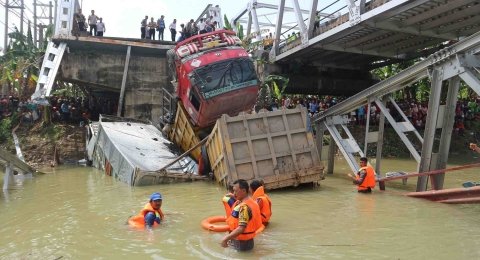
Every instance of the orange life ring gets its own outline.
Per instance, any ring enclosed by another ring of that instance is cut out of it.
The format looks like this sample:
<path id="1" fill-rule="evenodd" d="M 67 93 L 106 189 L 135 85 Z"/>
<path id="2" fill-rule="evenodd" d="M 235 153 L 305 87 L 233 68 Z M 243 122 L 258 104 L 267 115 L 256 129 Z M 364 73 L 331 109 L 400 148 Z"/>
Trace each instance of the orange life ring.
<path id="1" fill-rule="evenodd" d="M 226 216 L 212 216 L 205 219 L 201 222 L 202 227 L 207 230 L 217 232 L 224 232 L 229 231 L 229 226 L 226 224 L 215 224 L 217 223 L 226 221 Z M 265 227 L 262 223 L 260 228 L 255 231 L 256 235 L 264 231 Z"/>
<path id="2" fill-rule="evenodd" d="M 212 216 L 205 219 L 201 222 L 201 226 L 205 229 L 210 231 L 219 232 L 224 232 L 229 230 L 229 226 L 225 223 L 226 224 L 217 224 L 217 223 L 226 221 L 226 216 Z"/>

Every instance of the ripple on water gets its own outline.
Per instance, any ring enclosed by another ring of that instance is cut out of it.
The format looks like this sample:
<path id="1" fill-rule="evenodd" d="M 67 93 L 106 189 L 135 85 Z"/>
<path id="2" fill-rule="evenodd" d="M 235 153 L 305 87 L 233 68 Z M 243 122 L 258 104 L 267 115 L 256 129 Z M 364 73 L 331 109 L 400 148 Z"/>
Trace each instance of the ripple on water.
<path id="1" fill-rule="evenodd" d="M 242 253 L 220 247 L 220 242 L 224 234 L 205 231 L 200 226 L 200 221 L 209 216 L 224 214 L 220 200 L 225 191 L 215 184 L 199 182 L 131 188 L 90 168 L 59 168 L 53 173 L 26 181 L 0 200 L 0 259 L 20 259 L 24 258 L 51 259 L 61 256 L 74 259 L 111 258 L 135 259 L 142 258 L 167 259 L 300 259 L 366 259 L 400 258 L 405 259 L 431 258 L 460 259 L 478 259 L 480 255 L 480 227 L 477 223 L 480 212 L 480 205 L 446 205 L 400 196 L 404 191 L 415 187 L 415 180 L 410 180 L 406 188 L 401 185 L 387 186 L 387 192 L 375 191 L 372 195 L 356 194 L 355 188 L 342 172 L 327 176 L 318 189 L 308 187 L 282 190 L 270 193 L 273 204 L 273 215 L 271 223 L 264 232 L 256 238 L 254 252 Z M 150 193 L 160 191 L 164 197 L 163 208 L 166 215 L 165 223 L 152 232 L 130 230 L 124 222 L 128 217 L 137 213 L 147 201 Z M 448 185 L 454 185 L 459 180 L 455 177 Z M 335 167 L 339 171 L 347 171 L 341 167 Z M 387 167 L 397 168 L 397 163 L 391 165 Z M 469 173 L 466 177 L 473 178 L 473 173 Z"/>

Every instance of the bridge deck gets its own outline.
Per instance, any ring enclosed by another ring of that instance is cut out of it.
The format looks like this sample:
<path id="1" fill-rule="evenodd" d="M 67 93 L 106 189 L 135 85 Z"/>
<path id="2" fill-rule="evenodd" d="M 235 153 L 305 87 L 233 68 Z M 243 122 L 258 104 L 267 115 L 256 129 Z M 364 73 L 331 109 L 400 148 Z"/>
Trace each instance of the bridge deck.
<path id="1" fill-rule="evenodd" d="M 281 48 L 276 60 L 282 63 L 287 63 L 293 59 L 300 60 L 304 63 L 313 63 L 326 66 L 350 68 L 361 68 L 366 69 L 375 67 L 374 62 L 406 60 L 434 52 L 480 30 L 480 2 L 473 0 L 419 0 L 415 1 L 395 0 L 377 0 L 368 2 L 358 24 L 350 24 L 348 9 L 344 10 L 342 15 L 334 19 L 320 21 L 320 26 L 308 41 L 308 45 L 302 46 L 300 39 Z"/>
<path id="2" fill-rule="evenodd" d="M 93 37 L 83 36 L 77 37 L 71 36 L 69 37 L 62 37 L 54 38 L 53 41 L 57 43 L 61 42 L 65 42 L 70 49 L 83 51 L 86 50 L 116 52 L 126 53 L 128 46 L 132 46 L 132 52 L 139 54 L 143 54 L 147 55 L 159 53 L 164 53 L 176 45 L 170 41 L 156 41 L 144 39 L 125 38 L 113 37 Z"/>

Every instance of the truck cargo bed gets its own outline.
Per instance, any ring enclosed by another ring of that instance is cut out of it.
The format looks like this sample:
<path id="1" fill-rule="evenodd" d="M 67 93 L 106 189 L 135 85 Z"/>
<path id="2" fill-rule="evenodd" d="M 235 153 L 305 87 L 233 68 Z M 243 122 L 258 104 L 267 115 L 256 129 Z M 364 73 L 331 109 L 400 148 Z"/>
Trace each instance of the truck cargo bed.
<path id="1" fill-rule="evenodd" d="M 217 122 L 208 140 L 206 145 L 210 163 L 217 181 L 225 186 L 230 182 L 240 179 L 251 180 L 256 179 L 263 180 L 266 189 L 273 189 L 291 186 L 296 186 L 303 183 L 316 183 L 323 178 L 323 170 L 314 141 L 312 133 L 307 130 L 307 113 L 305 108 L 279 110 L 270 112 L 266 111 L 255 114 L 247 114 L 243 113 L 234 117 L 223 115 Z"/>

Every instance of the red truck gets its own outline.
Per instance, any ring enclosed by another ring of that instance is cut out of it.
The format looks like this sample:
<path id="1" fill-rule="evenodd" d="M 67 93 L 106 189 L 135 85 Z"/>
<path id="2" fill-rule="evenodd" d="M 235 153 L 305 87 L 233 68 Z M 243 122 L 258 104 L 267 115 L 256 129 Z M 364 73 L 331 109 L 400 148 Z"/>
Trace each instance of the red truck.
<path id="1" fill-rule="evenodd" d="M 194 128 L 200 129 L 212 126 L 223 113 L 232 116 L 236 115 L 240 112 L 251 109 L 256 102 L 259 85 L 259 81 L 252 60 L 242 46 L 242 42 L 233 31 L 225 30 L 219 30 L 212 32 L 193 36 L 177 44 L 175 48 L 175 66 L 178 83 L 176 93 L 180 99 Z"/>

